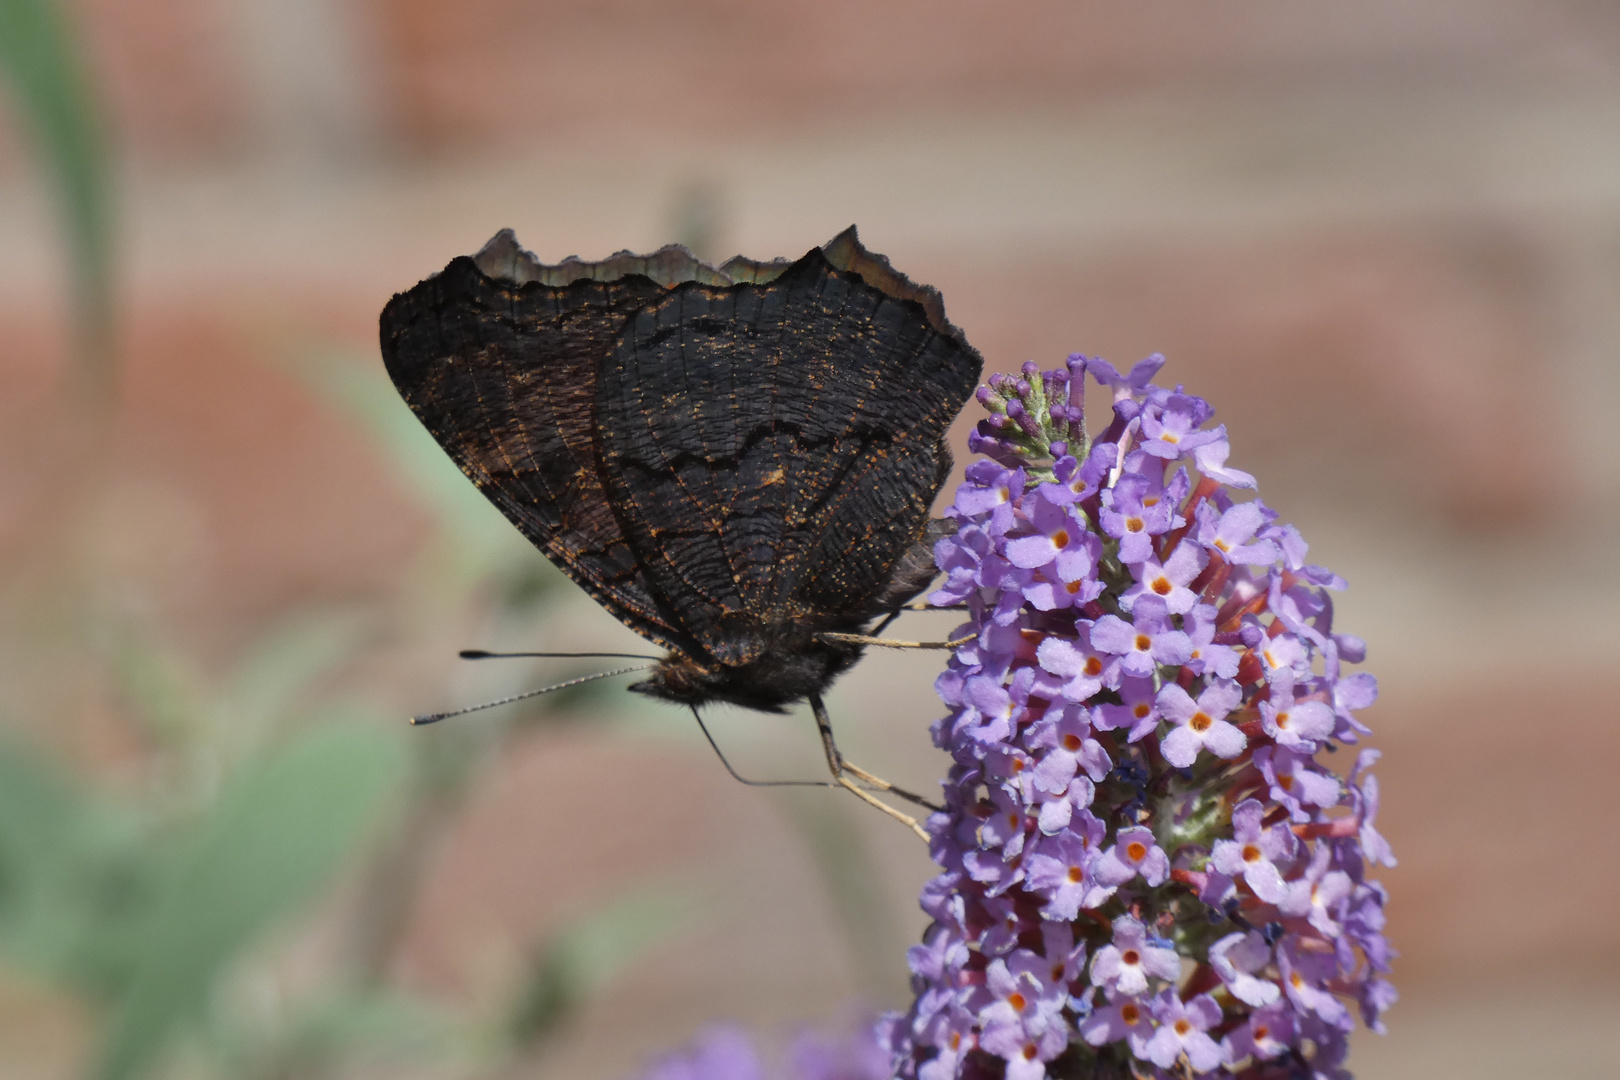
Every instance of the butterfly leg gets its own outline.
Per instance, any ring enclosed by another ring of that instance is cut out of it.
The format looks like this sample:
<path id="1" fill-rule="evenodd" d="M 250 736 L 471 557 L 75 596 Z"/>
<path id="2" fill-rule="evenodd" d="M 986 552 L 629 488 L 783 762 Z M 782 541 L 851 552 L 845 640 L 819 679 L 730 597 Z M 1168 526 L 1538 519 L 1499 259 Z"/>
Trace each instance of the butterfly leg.
<path id="1" fill-rule="evenodd" d="M 899 606 L 886 615 L 872 631 L 871 636 L 875 638 L 881 636 L 884 630 L 905 612 L 910 611 L 968 611 L 969 607 L 965 604 L 961 604 L 945 606 L 935 606 L 925 602 L 906 604 Z"/>
<path id="2" fill-rule="evenodd" d="M 916 819 L 880 800 L 855 784 L 848 776 L 852 775 L 885 790 L 933 809 L 938 809 L 920 798 L 846 762 L 837 748 L 825 706 L 818 694 L 810 694 L 809 699 L 823 744 L 829 768 L 837 784 L 847 789 L 857 797 L 906 825 L 926 843 L 929 838 Z"/>
<path id="3" fill-rule="evenodd" d="M 877 776 L 847 760 L 838 749 L 831 730 L 830 717 L 817 694 L 811 698 L 811 702 L 830 768 L 835 776 L 841 776 L 846 773 L 881 791 L 889 792 L 932 812 L 942 811 L 943 807 Z"/>
<path id="4" fill-rule="evenodd" d="M 843 770 L 869 786 L 892 794 L 931 811 L 936 812 L 943 810 L 942 807 L 922 797 L 899 787 L 859 767 L 840 756 L 840 763 Z"/>
<path id="5" fill-rule="evenodd" d="M 972 642 L 977 636 L 976 632 L 960 638 L 939 642 L 917 642 L 883 638 L 866 635 L 829 632 L 818 635 L 824 640 L 868 646 L 895 648 L 936 649 L 953 649 Z"/>

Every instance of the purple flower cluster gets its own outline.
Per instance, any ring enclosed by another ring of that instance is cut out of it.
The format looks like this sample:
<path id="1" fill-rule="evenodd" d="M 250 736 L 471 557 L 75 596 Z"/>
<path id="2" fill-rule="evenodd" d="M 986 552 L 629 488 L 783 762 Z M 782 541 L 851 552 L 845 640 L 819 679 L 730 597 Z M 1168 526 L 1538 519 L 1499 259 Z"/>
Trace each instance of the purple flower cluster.
<path id="1" fill-rule="evenodd" d="M 934 726 L 935 743 L 953 756 L 944 809 L 928 821 L 939 873 L 921 895 L 933 924 L 909 956 L 916 999 L 908 1014 L 888 1016 L 881 1030 L 900 1077 L 935 1080 L 963 1077 L 1341 1077 L 1354 1010 L 1375 1031 L 1396 993 L 1385 977 L 1392 954 L 1382 934 L 1385 892 L 1365 864 L 1396 862 L 1377 828 L 1376 750 L 1362 749 L 1346 776 L 1330 770 L 1324 755 L 1369 733 L 1354 715 L 1377 696 L 1374 677 L 1344 670 L 1365 657 L 1361 640 L 1334 631 L 1328 591 L 1345 587 L 1335 574 L 1305 562 L 1306 542 L 1258 499 L 1237 499 L 1255 479 L 1226 465 L 1230 444 L 1204 399 L 1151 384 L 1164 359 L 1155 355 L 1123 375 L 1105 361 L 1074 355 L 1063 370 L 993 377 L 978 398 L 991 412 L 969 441 L 977 454 L 950 512 L 960 529 L 935 549 L 945 582 L 931 601 L 969 610 L 972 642 L 958 649 L 936 688 L 951 712 Z M 1089 440 L 1082 417 L 1087 373 L 1113 393 L 1111 424 Z"/>

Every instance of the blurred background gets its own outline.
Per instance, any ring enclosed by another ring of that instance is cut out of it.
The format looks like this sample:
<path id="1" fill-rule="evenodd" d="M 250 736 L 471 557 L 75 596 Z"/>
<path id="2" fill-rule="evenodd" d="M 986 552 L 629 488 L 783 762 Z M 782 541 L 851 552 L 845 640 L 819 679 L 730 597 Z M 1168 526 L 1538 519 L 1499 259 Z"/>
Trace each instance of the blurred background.
<path id="1" fill-rule="evenodd" d="M 1620 7 L 1598 0 L 1095 2 L 617 0 L 0 0 L 0 1072 L 9 1078 L 619 1078 L 718 1017 L 776 1035 L 906 1001 L 904 950 L 923 928 L 914 898 L 931 865 L 905 829 L 824 791 L 758 792 L 729 781 L 684 714 L 623 694 L 619 681 L 413 731 L 404 718 L 600 669 L 588 660 L 458 665 L 457 648 L 622 649 L 638 642 L 518 538 L 421 433 L 382 375 L 374 327 L 383 302 L 507 226 L 545 261 L 683 241 L 705 256 L 796 256 L 850 224 L 912 278 L 934 284 L 993 371 L 1085 350 L 1125 366 L 1153 350 L 1230 425 L 1235 464 L 1349 582 L 1338 625 L 1369 640 L 1385 830 L 1402 862 L 1386 874 L 1401 996 L 1385 1038 L 1360 1033 L 1352 1061 L 1362 1078 L 1613 1076 L 1606 1029 L 1620 1004 L 1615 669 L 1620 588 Z M 831 696 L 850 757 L 913 788 L 930 786 L 945 764 L 928 743 L 937 656 L 871 655 Z M 715 711 L 716 733 L 745 773 L 816 777 L 820 766 L 810 719 Z M 949 629 L 939 616 L 912 616 L 916 637 Z"/>

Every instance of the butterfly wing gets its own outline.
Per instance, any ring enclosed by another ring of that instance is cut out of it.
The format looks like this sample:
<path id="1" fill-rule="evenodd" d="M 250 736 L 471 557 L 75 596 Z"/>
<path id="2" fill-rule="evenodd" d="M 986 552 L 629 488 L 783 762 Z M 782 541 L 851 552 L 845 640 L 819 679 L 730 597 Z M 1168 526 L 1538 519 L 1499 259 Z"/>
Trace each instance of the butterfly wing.
<path id="1" fill-rule="evenodd" d="M 603 480 L 632 548 L 640 555 L 656 588 L 693 617 L 686 624 L 708 652 L 730 666 L 752 661 L 766 645 L 752 629 L 793 622 L 827 630 L 869 618 L 903 556 L 923 532 L 929 509 L 951 466 L 944 433 L 977 382 L 982 360 L 949 326 L 935 326 L 920 304 L 869 285 L 857 274 L 836 270 L 816 249 L 769 284 L 718 288 L 688 282 L 638 311 L 624 328 L 618 346 L 599 369 L 598 418 Z"/>
<path id="2" fill-rule="evenodd" d="M 381 348 L 390 377 L 412 410 L 459 467 L 523 534 L 612 613 L 640 633 L 672 649 L 691 653 L 697 648 L 648 579 L 624 537 L 599 477 L 593 438 L 597 367 L 612 350 L 622 325 L 636 310 L 664 293 L 664 288 L 640 273 L 605 282 L 583 278 L 556 285 L 532 279 L 523 284 L 486 276 L 472 259 L 458 258 L 438 275 L 393 298 L 381 316 Z"/>

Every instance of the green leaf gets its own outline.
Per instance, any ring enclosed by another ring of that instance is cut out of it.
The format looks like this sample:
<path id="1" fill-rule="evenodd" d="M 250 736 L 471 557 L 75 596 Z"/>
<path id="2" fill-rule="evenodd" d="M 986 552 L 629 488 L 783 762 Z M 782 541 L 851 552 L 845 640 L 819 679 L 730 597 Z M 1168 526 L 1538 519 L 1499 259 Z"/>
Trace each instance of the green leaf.
<path id="1" fill-rule="evenodd" d="M 81 351 L 88 375 L 104 388 L 110 380 L 111 290 L 111 198 L 107 148 L 93 94 L 68 22 L 53 0 L 0 0 L 0 68 L 12 85 L 18 110 L 45 158 L 68 236 L 75 279 L 75 304 Z"/>
<path id="2" fill-rule="evenodd" d="M 177 864 L 146 938 L 132 978 L 107 1031 L 95 1075 L 103 1080 L 128 1080 L 148 1070 L 178 1027 L 198 1014 L 220 972 L 260 934 L 313 895 L 355 845 L 399 779 L 405 765 L 399 741 L 367 728 L 355 726 L 315 731 L 231 783 Z"/>
<path id="3" fill-rule="evenodd" d="M 316 1077 L 337 1074 L 347 1065 L 421 1064 L 449 1058 L 453 1029 L 446 1017 L 423 1002 L 387 991 L 339 991 L 314 994 L 291 1002 L 287 1011 L 267 1024 L 258 1016 L 245 1023 L 218 1022 L 204 1035 L 219 1073 L 234 1080 L 284 1080 L 291 1077 Z"/>
<path id="4" fill-rule="evenodd" d="M 102 1000 L 115 995 L 128 980 L 162 870 L 165 848 L 150 838 L 138 818 L 98 798 L 94 792 L 41 753 L 8 739 L 0 739 L 0 945 L 18 966 Z"/>
<path id="5" fill-rule="evenodd" d="M 572 924 L 556 936 L 540 954 L 518 996 L 508 1020 L 508 1035 L 515 1048 L 533 1049 L 567 1022 L 583 1002 L 601 991 L 636 960 L 665 939 L 691 926 L 700 907 L 698 895 L 690 889 L 676 888 L 641 889 Z"/>

